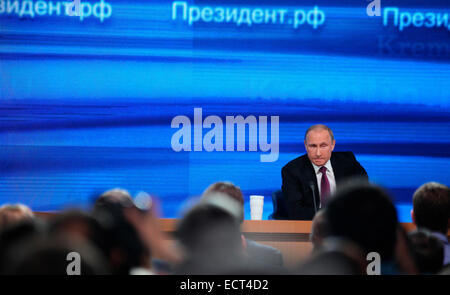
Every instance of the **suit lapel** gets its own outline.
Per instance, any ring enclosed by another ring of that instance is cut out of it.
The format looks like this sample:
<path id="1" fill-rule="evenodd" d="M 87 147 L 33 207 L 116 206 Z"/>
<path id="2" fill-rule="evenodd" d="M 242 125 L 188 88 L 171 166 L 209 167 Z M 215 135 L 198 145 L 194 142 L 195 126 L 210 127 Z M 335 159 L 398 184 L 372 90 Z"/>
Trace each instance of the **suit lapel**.
<path id="1" fill-rule="evenodd" d="M 304 176 L 305 183 L 303 185 L 308 189 L 306 190 L 311 190 L 309 189 L 311 181 L 314 185 L 314 192 L 316 197 L 316 201 L 320 203 L 320 198 L 317 180 L 317 176 L 316 176 L 314 168 L 311 162 L 307 156 L 305 160 L 303 163 L 301 172 Z"/>
<path id="2" fill-rule="evenodd" d="M 333 170 L 333 171 L 335 178 L 336 184 L 337 186 L 344 177 L 344 166 L 339 163 L 339 161 L 336 156 L 335 153 L 332 153 L 331 159 L 330 159 Z"/>

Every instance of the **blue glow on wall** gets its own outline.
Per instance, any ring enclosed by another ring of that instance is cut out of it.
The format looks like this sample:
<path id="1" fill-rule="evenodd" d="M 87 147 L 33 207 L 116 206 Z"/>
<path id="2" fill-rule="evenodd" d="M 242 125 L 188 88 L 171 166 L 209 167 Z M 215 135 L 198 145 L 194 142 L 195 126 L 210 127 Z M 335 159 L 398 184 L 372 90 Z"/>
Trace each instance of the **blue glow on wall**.
<path id="1" fill-rule="evenodd" d="M 265 218 L 271 210 L 270 194 L 281 187 L 281 167 L 292 159 L 304 153 L 303 134 L 308 126 L 319 122 L 328 124 L 335 132 L 337 150 L 352 150 L 368 172 L 371 180 L 384 186 L 390 191 L 399 211 L 400 221 L 409 221 L 412 192 L 425 181 L 436 181 L 450 185 L 450 174 L 443 172 L 450 164 L 450 22 L 442 16 L 450 14 L 448 1 L 390 1 L 384 5 L 398 9 L 398 13 L 432 13 L 441 20 L 432 25 L 430 20 L 412 22 L 401 30 L 395 25 L 393 11 L 386 15 L 385 6 L 380 17 L 369 17 L 366 13 L 367 0 L 342 1 L 185 1 L 187 7 L 221 9 L 286 10 L 284 21 L 280 19 L 237 25 L 236 21 L 213 21 L 204 16 L 190 25 L 179 7 L 174 20 L 173 1 L 105 1 L 112 9 L 110 15 L 100 21 L 100 1 L 83 1 L 92 11 L 82 19 L 65 15 L 64 4 L 57 12 L 33 7 L 34 15 L 20 15 L 23 1 L 9 1 L 19 6 L 0 9 L 0 203 L 22 202 L 39 211 L 56 210 L 70 206 L 89 207 L 94 197 L 103 190 L 120 186 L 136 193 L 143 189 L 161 198 L 163 217 L 177 217 L 190 198 L 198 196 L 212 181 L 231 180 L 242 188 L 247 202 L 250 194 L 266 195 Z M 205 116 L 280 116 L 280 156 L 275 163 L 260 163 L 260 152 L 173 152 L 170 139 L 176 130 L 170 127 L 171 120 L 179 114 L 192 118 L 194 107 L 202 107 Z M 306 22 L 294 29 L 296 11 L 312 11 L 316 5 L 327 18 L 315 28 Z"/>

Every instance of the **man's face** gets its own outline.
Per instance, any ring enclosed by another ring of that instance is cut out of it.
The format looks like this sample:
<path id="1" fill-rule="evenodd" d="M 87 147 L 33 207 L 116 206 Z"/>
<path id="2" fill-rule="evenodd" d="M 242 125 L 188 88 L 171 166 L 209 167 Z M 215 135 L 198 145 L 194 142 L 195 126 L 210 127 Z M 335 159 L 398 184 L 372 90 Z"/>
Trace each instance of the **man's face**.
<path id="1" fill-rule="evenodd" d="M 334 139 L 332 142 L 330 135 L 328 131 L 324 129 L 315 129 L 310 131 L 307 135 L 305 142 L 305 147 L 309 158 L 311 162 L 318 166 L 322 166 L 326 164 L 327 161 L 331 158 L 331 154 L 334 149 L 335 143 Z"/>

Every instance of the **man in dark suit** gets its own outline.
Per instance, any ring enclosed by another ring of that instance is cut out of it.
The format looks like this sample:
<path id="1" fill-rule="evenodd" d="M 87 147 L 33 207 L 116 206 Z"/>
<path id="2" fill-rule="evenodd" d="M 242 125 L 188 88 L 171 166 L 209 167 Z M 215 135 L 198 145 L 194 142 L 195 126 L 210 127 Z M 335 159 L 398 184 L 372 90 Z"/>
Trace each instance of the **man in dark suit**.
<path id="1" fill-rule="evenodd" d="M 305 134 L 304 142 L 307 153 L 291 161 L 282 168 L 282 190 L 286 203 L 289 219 L 300 220 L 311 220 L 319 209 L 325 206 L 328 199 L 339 185 L 354 177 L 362 178 L 368 180 L 367 174 L 365 170 L 356 159 L 352 152 L 333 152 L 335 145 L 335 140 L 332 130 L 328 127 L 321 124 L 310 126 Z"/>

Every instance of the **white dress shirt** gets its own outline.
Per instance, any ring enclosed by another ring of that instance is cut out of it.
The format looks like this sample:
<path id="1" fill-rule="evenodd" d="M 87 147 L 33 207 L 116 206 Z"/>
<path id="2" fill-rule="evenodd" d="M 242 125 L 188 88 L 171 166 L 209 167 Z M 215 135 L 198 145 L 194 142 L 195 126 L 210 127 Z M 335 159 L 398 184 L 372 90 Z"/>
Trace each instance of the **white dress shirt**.
<path id="1" fill-rule="evenodd" d="M 325 165 L 324 165 L 327 169 L 327 170 L 326 174 L 329 181 L 330 187 L 330 195 L 334 193 L 336 190 L 336 183 L 334 174 L 332 166 L 330 161 L 329 159 Z M 323 166 L 318 166 L 313 163 L 312 164 L 314 168 L 317 180 L 319 192 L 320 196 L 321 194 L 321 187 L 322 173 L 318 170 Z M 321 208 L 323 204 L 320 204 L 319 208 Z"/>

